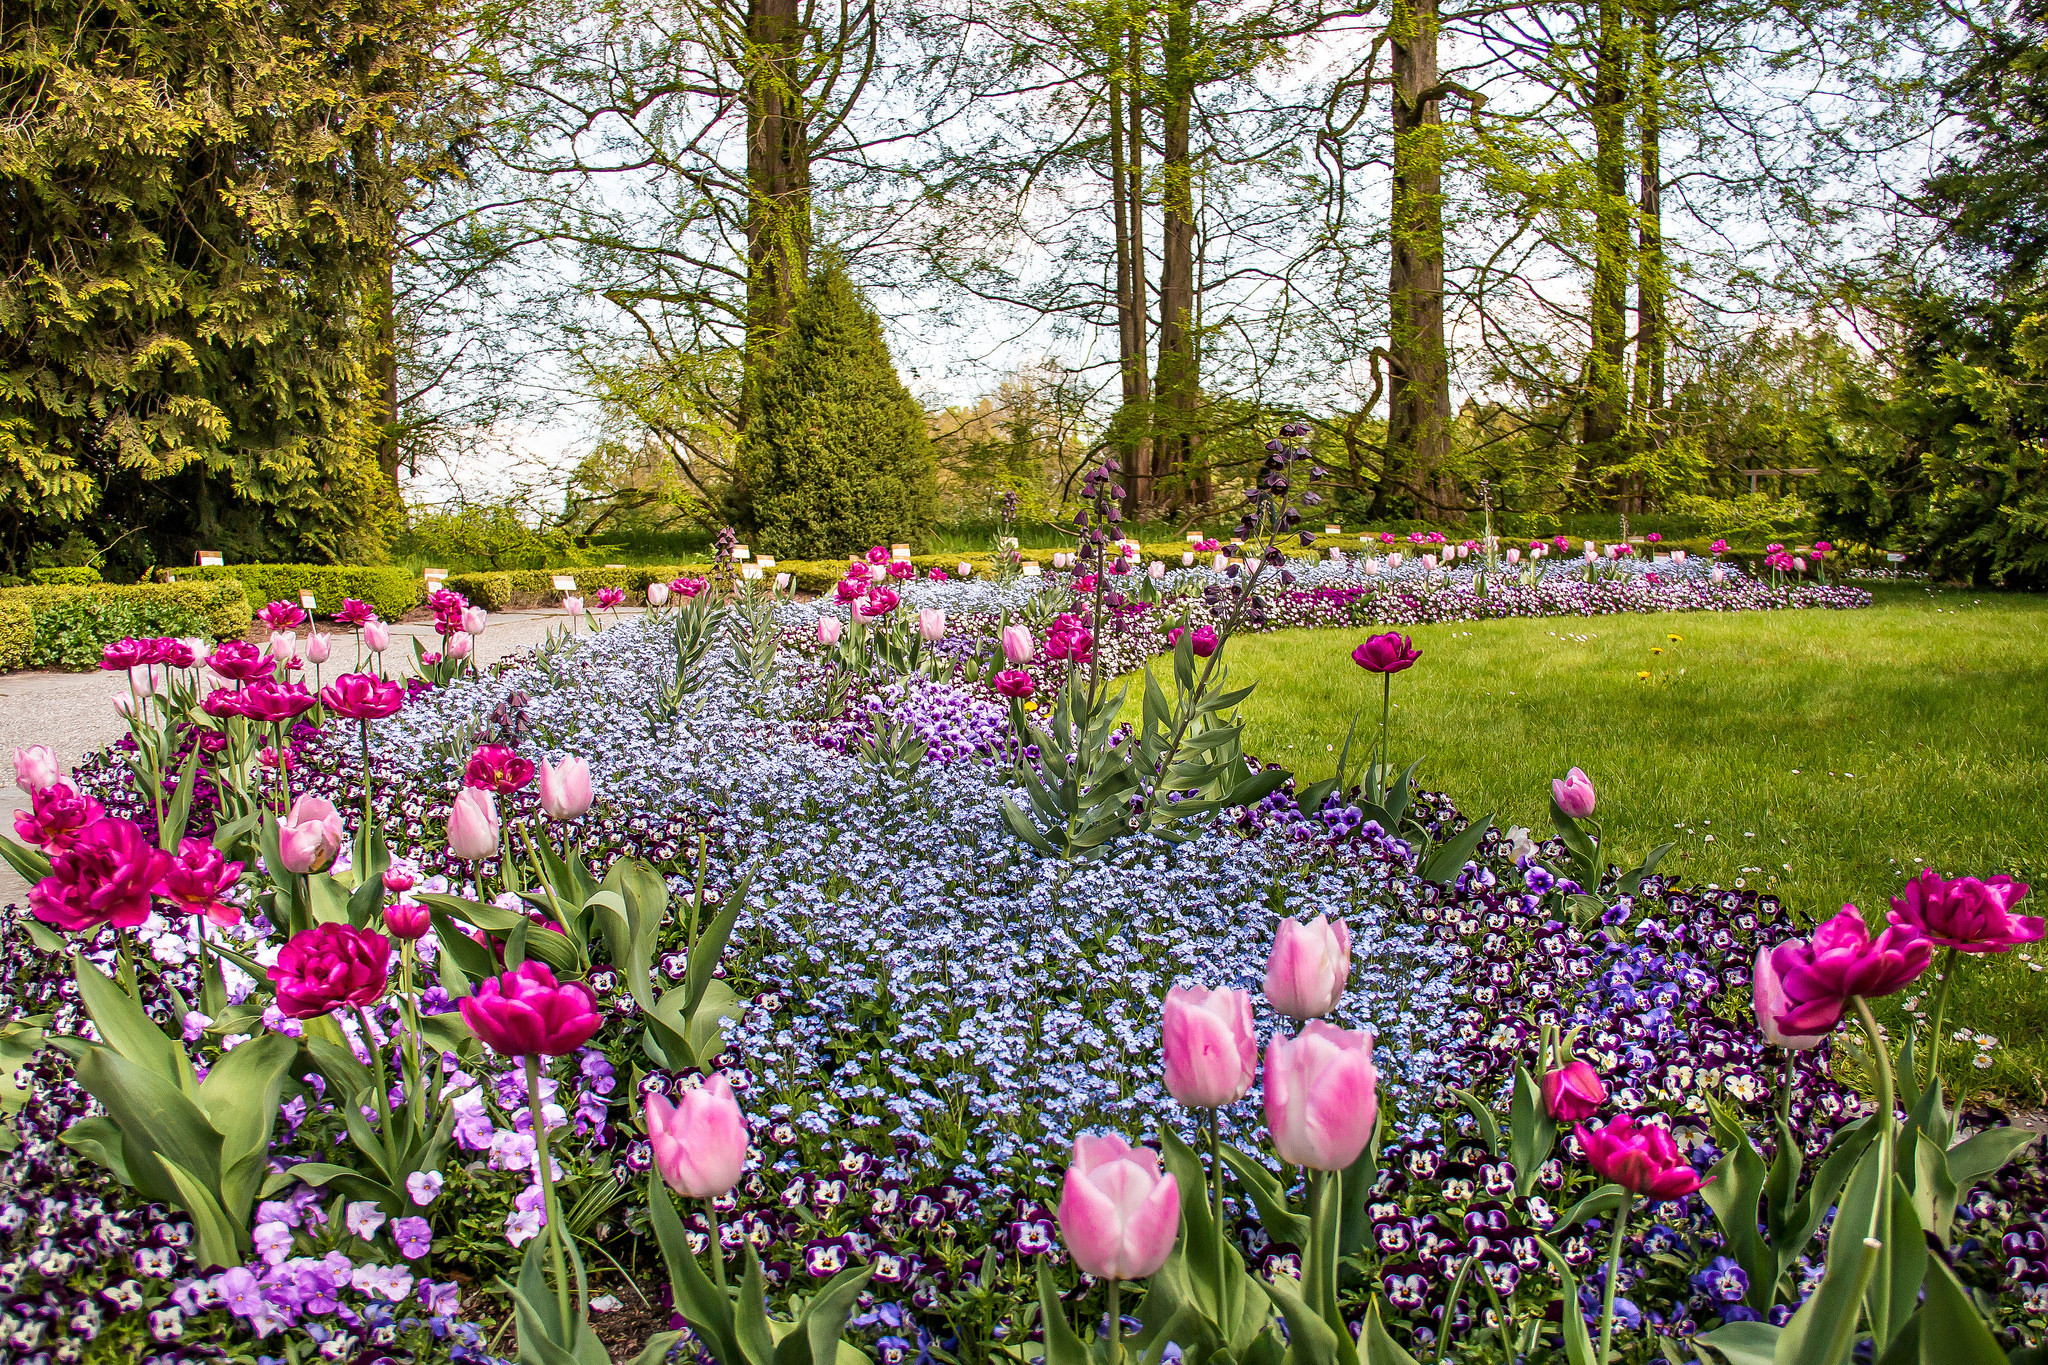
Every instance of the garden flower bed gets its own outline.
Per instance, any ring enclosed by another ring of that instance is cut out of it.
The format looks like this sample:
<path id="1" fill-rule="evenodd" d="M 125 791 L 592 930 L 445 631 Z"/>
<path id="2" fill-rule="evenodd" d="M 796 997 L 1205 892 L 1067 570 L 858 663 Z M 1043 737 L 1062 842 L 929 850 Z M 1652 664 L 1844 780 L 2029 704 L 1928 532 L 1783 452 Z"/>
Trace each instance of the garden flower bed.
<path id="1" fill-rule="evenodd" d="M 209 691 L 188 667 L 144 679 L 133 740 L 67 780 L 33 752 L 17 762 L 37 801 L 8 856 L 42 880 L 6 925 L 11 1204 L 0 1211 L 0 1339 L 21 1358 L 353 1360 L 697 1358 L 765 1365 L 748 1306 L 764 1301 L 787 1354 L 821 1364 L 837 1339 L 880 1363 L 1215 1355 L 1275 1361 L 1769 1359 L 1776 1330 L 1855 1346 L 1863 1299 L 1873 1334 L 2014 1345 L 2039 1338 L 2048 1304 L 2041 1173 L 1989 1111 L 1946 1112 L 1914 1061 L 1839 1046 L 1837 1021 L 1928 969 L 1940 944 L 1991 952 L 2042 932 L 2002 879 L 1925 883 L 1874 943 L 1854 917 L 1806 935 L 1770 896 L 1668 885 L 1649 850 L 1608 849 L 1584 775 L 1558 782 L 1553 837 L 1474 824 L 1378 751 L 1339 784 L 1298 781 L 1238 753 L 1207 669 L 1247 623 L 1354 626 L 1459 592 L 1479 609 L 1647 610 L 1660 595 L 1710 608 L 1855 604 L 1852 592 L 1634 573 L 1604 583 L 1376 590 L 1316 569 L 1255 604 L 1223 577 L 1166 575 L 1148 585 L 908 582 L 810 604 L 704 590 L 478 676 L 436 658 L 424 684 L 337 682 L 313 701 L 281 661 Z M 1137 730 L 1119 730 L 1104 680 L 1154 654 L 1173 631 L 1165 688 Z M 1414 652 L 1356 629 L 1330 639 L 1389 690 Z M 1897 1292 L 1880 1303 L 1854 1273 L 1873 1225 Z M 1917 1144 L 1916 1182 L 1887 1204 L 1877 1173 Z"/>

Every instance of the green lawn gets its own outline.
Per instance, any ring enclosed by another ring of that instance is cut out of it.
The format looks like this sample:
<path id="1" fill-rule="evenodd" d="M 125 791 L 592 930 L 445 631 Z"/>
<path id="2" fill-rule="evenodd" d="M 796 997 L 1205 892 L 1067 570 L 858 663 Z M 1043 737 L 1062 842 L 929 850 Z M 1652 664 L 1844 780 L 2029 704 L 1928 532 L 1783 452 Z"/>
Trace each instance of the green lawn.
<path id="1" fill-rule="evenodd" d="M 1613 847 L 1631 857 L 1666 839 L 1678 842 L 1662 868 L 1692 883 L 1774 888 L 1800 917 L 1830 914 L 1849 900 L 1877 918 L 1902 880 L 1929 863 L 1946 875 L 2010 873 L 2037 886 L 2026 908 L 2048 914 L 2048 598 L 1887 585 L 1869 610 L 1615 617 L 1428 626 L 1411 632 L 1422 661 L 1395 679 L 1392 751 L 1402 763 L 1426 755 L 1420 780 L 1451 795 L 1465 811 L 1547 832 L 1548 780 L 1576 764 L 1592 776 Z M 1347 658 L 1363 635 L 1295 631 L 1239 640 L 1230 651 L 1231 683 L 1260 683 L 1245 707 L 1248 750 L 1313 779 L 1328 776 L 1355 709 L 1370 702 L 1360 739 L 1377 723 L 1379 686 Z M 1956 1023 L 1996 1037 L 1989 1070 L 1976 1068 L 1969 1045 L 1953 1074 L 2035 1107 L 2048 1102 L 2048 977 L 2048 946 L 1967 966 L 1951 1014 Z"/>

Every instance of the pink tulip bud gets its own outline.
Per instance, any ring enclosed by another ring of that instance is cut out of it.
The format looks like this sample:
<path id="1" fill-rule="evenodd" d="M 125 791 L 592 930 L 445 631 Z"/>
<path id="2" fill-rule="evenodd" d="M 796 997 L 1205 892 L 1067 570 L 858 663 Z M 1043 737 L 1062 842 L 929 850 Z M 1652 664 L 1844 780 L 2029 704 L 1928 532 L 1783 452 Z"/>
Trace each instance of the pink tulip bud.
<path id="1" fill-rule="evenodd" d="M 1003 628 L 1000 638 L 1001 647 L 1006 661 L 1014 668 L 1018 668 L 1029 662 L 1036 654 L 1035 643 L 1028 628 L 1021 624 L 1013 624 Z"/>
<path id="2" fill-rule="evenodd" d="M 1710 581 L 1715 584 L 1723 584 L 1726 580 L 1726 571 L 1721 567 L 1717 565 L 1710 570 Z"/>
<path id="3" fill-rule="evenodd" d="M 1433 571 L 1437 566 L 1438 561 L 1436 555 L 1432 553 L 1426 553 L 1421 556 L 1421 561 L 1426 572 Z"/>
<path id="4" fill-rule="evenodd" d="M 1404 558 L 1400 552 L 1391 552 L 1386 557 L 1386 565 L 1390 570 L 1398 567 Z"/>
<path id="5" fill-rule="evenodd" d="M 297 642 L 295 634 L 289 631 L 277 631 L 270 634 L 268 645 L 268 653 L 275 662 L 287 662 L 297 657 Z"/>
<path id="6" fill-rule="evenodd" d="M 728 1193 L 739 1181 L 747 1159 L 748 1133 L 746 1122 L 723 1072 L 715 1072 L 698 1087 L 683 1090 L 674 1104 L 660 1094 L 649 1094 L 645 1108 L 646 1125 L 657 1170 L 671 1189 L 688 1198 L 712 1199 Z"/>
<path id="7" fill-rule="evenodd" d="M 665 605 L 669 598 L 671 590 L 666 582 L 656 582 L 648 583 L 645 594 L 648 605 L 657 608 Z"/>
<path id="8" fill-rule="evenodd" d="M 469 657 L 474 649 L 471 635 L 458 633 L 448 639 L 445 651 L 445 657 L 456 660 L 461 660 Z"/>
<path id="9" fill-rule="evenodd" d="M 455 798 L 448 821 L 447 846 L 451 856 L 471 861 L 489 858 L 499 852 L 500 823 L 492 791 L 466 785 Z"/>
<path id="10" fill-rule="evenodd" d="M 943 638 L 946 632 L 946 619 L 944 611 L 927 608 L 918 610 L 917 626 L 919 637 L 927 643 L 934 643 Z"/>
<path id="11" fill-rule="evenodd" d="M 1156 582 L 1163 579 L 1165 572 L 1165 565 L 1159 561 L 1154 561 L 1147 566 L 1147 575 Z"/>
<path id="12" fill-rule="evenodd" d="M 322 871 L 334 861 L 344 841 L 345 832 L 342 820 L 334 806 L 323 798 L 302 795 L 294 804 L 279 827 L 280 856 L 287 870 L 302 874 Z"/>
<path id="13" fill-rule="evenodd" d="M 1546 1110 L 1552 1119 L 1561 1124 L 1578 1122 L 1593 1116 L 1607 1099 L 1607 1092 L 1599 1076 L 1587 1062 L 1574 1060 L 1545 1074 L 1539 1084 Z"/>
<path id="14" fill-rule="evenodd" d="M 573 618 L 582 616 L 585 610 L 583 599 L 579 596 L 570 596 L 563 599 L 562 605 L 565 612 Z"/>
<path id="15" fill-rule="evenodd" d="M 552 767 L 544 759 L 539 768 L 539 798 L 543 811 L 552 819 L 560 821 L 578 818 L 589 810 L 593 802 L 588 761 L 581 757 L 570 755 L 563 758 L 558 765 Z"/>
<path id="16" fill-rule="evenodd" d="M 331 658 L 331 634 L 318 632 L 309 632 L 306 643 L 305 656 L 308 661 L 317 664 L 323 664 Z"/>
<path id="17" fill-rule="evenodd" d="M 141 698 L 157 695 L 164 691 L 167 679 L 166 669 L 159 665 L 137 665 L 128 669 L 127 674 L 131 692 Z"/>
<path id="18" fill-rule="evenodd" d="M 836 616 L 822 614 L 817 618 L 816 633 L 819 644 L 824 647 L 829 648 L 837 645 L 843 633 L 844 623 Z"/>
<path id="19" fill-rule="evenodd" d="M 1270 1003 L 1279 1012 L 1299 1021 L 1329 1014 L 1347 985 L 1351 965 L 1349 928 L 1341 918 L 1333 921 L 1320 914 L 1305 924 L 1286 917 L 1280 921 L 1266 971 L 1264 989 Z"/>
<path id="20" fill-rule="evenodd" d="M 1166 996 L 1163 1020 L 1164 1080 L 1170 1094 L 1190 1108 L 1217 1108 L 1237 1101 L 1250 1089 L 1258 1058 L 1250 994 L 1242 990 L 1172 987 Z"/>
<path id="21" fill-rule="evenodd" d="M 109 701 L 119 715 L 130 718 L 134 717 L 139 709 L 139 703 L 134 693 L 129 690 L 111 694 Z"/>
<path id="22" fill-rule="evenodd" d="M 381 878 L 385 890 L 394 895 L 401 895 L 412 888 L 416 883 L 416 878 L 407 870 L 395 866 L 386 868 Z"/>
<path id="23" fill-rule="evenodd" d="M 1753 972 L 1753 1004 L 1761 1034 L 1769 1045 L 1799 1051 L 1809 1050 L 1819 1046 L 1828 1037 L 1826 1032 L 1803 1035 L 1786 1034 L 1777 1025 L 1778 1016 L 1791 1012 L 1791 1003 L 1771 961 L 1771 948 L 1762 946 L 1758 952 Z"/>
<path id="24" fill-rule="evenodd" d="M 429 908 L 419 902 L 399 901 L 385 908 L 384 915 L 386 928 L 394 938 L 406 941 L 416 941 L 424 936 L 432 926 Z"/>
<path id="25" fill-rule="evenodd" d="M 1373 1034 L 1340 1029 L 1321 1020 L 1313 1020 L 1294 1038 L 1276 1035 L 1265 1054 L 1264 1107 L 1276 1154 L 1282 1161 L 1322 1171 L 1343 1171 L 1356 1161 L 1370 1139 L 1377 1119 L 1377 1073 L 1372 1058 Z"/>
<path id="26" fill-rule="evenodd" d="M 1507 562 L 1512 565 L 1518 563 L 1521 556 L 1521 552 L 1519 548 L 1511 547 L 1505 551 L 1505 557 Z"/>
<path id="27" fill-rule="evenodd" d="M 380 653 L 387 649 L 391 642 L 391 633 L 389 625 L 379 620 L 372 620 L 365 623 L 362 629 L 363 646 L 372 653 Z"/>
<path id="28" fill-rule="evenodd" d="M 1782 943 L 1771 951 L 1770 968 L 1775 980 L 1774 994 L 1782 991 L 1784 1008 L 1773 1008 L 1773 1023 L 1780 1036 L 1818 1037 L 1832 1030 L 1853 997 L 1876 998 L 1891 994 L 1918 977 L 1928 966 L 1934 945 L 1910 926 L 1892 925 L 1873 941 L 1859 909 L 1846 904 L 1835 916 L 1819 924 L 1809 938 Z"/>
<path id="29" fill-rule="evenodd" d="M 34 745 L 24 748 L 17 746 L 14 757 L 18 788 L 30 795 L 53 786 L 60 780 L 61 773 L 60 766 L 51 748 L 46 745 Z"/>
<path id="30" fill-rule="evenodd" d="M 1159 1271 L 1171 1252 L 1179 1229 L 1180 1197 L 1177 1182 L 1171 1174 L 1162 1174 L 1157 1153 L 1146 1147 L 1132 1148 L 1118 1135 L 1106 1134 L 1076 1138 L 1057 1213 L 1061 1234 L 1078 1267 L 1090 1275 L 1111 1280 L 1143 1279 Z"/>
<path id="31" fill-rule="evenodd" d="M 464 609 L 461 614 L 462 631 L 471 636 L 480 635 L 486 628 L 489 613 L 482 607 L 471 606 Z"/>
<path id="32" fill-rule="evenodd" d="M 1671 558 L 1674 563 L 1685 563 L 1688 557 L 1688 552 L 1682 549 L 1678 549 L 1671 552 Z"/>
<path id="33" fill-rule="evenodd" d="M 1553 779 L 1553 794 L 1556 804 L 1567 815 L 1577 820 L 1591 816 L 1596 808 L 1596 793 L 1588 777 L 1576 766 L 1569 770 L 1566 779 Z"/>

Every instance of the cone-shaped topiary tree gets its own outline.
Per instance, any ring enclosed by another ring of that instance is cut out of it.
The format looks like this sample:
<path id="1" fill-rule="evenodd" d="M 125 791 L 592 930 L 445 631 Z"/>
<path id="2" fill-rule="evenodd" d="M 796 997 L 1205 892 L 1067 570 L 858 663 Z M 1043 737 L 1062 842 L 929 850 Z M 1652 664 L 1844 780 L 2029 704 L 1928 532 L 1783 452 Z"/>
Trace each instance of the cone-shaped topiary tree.
<path id="1" fill-rule="evenodd" d="M 778 340 L 774 354 L 753 382 L 740 458 L 739 512 L 759 546 L 782 557 L 824 557 L 907 539 L 930 524 L 936 500 L 935 460 L 923 410 L 898 379 L 876 316 L 835 262 L 818 271 L 793 309 L 789 331 Z"/>

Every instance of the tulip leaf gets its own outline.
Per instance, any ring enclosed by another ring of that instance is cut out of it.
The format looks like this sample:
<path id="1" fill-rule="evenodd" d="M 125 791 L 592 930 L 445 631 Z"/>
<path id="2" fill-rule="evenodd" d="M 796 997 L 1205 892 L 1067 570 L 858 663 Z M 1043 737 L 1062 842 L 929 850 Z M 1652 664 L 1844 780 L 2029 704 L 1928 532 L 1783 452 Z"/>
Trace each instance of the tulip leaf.
<path id="1" fill-rule="evenodd" d="M 1338 1333 L 1312 1308 L 1292 1281 L 1285 1276 L 1257 1281 L 1280 1312 L 1286 1324 L 1289 1343 L 1287 1357 L 1289 1365 L 1360 1365 L 1357 1347 L 1347 1332 Z"/>
<path id="2" fill-rule="evenodd" d="M 1928 1257 L 1924 1287 L 1925 1301 L 1920 1313 L 1920 1362 L 1924 1365 L 2005 1365 L 2006 1354 L 1998 1345 L 1994 1335 L 1947 1264 L 1938 1257 Z"/>
<path id="3" fill-rule="evenodd" d="M 1625 895 L 1634 895 L 1638 893 L 1641 883 L 1675 846 L 1675 842 L 1668 842 L 1651 850 L 1635 868 L 1620 877 L 1617 889 L 1619 893 Z"/>
<path id="4" fill-rule="evenodd" d="M 194 1101 L 173 1083 L 103 1046 L 92 1046 L 76 1064 L 77 1081 L 99 1101 L 122 1132 L 125 1162 L 138 1190 L 154 1202 L 180 1202 L 160 1158 L 177 1162 L 207 1189 L 218 1188 L 221 1163 L 221 1139 Z"/>
<path id="5" fill-rule="evenodd" d="M 1859 1165 L 1865 1151 L 1876 1138 L 1876 1125 L 1864 1120 L 1858 1120 L 1836 1132 L 1831 1143 L 1832 1148 L 1794 1213 L 1791 1234 L 1778 1244 L 1781 1269 L 1791 1264 L 1813 1239 L 1849 1178 Z"/>
<path id="6" fill-rule="evenodd" d="M 0 835 L 0 854 L 22 879 L 32 886 L 52 874 L 50 856 L 38 849 L 32 848 L 4 835 Z M 46 935 L 50 932 L 39 923 L 25 917 L 17 922 L 35 929 L 42 929 Z M 57 946 L 49 950 L 61 952 L 61 939 Z"/>
<path id="7" fill-rule="evenodd" d="M 583 975 L 587 965 L 585 958 L 566 934 L 535 924 L 530 920 L 522 918 L 522 926 L 512 929 L 512 937 L 523 937 L 524 958 L 538 959 L 559 977 L 564 978 Z M 511 963 L 513 954 L 508 940 L 507 961 Z"/>
<path id="8" fill-rule="evenodd" d="M 707 1344 L 717 1361 L 768 1365 L 766 1360 L 742 1353 L 735 1332 L 734 1313 L 730 1297 L 711 1283 L 688 1248 L 687 1238 L 668 1191 L 657 1173 L 651 1172 L 648 1177 L 648 1204 L 650 1221 L 668 1271 L 672 1300 L 676 1309 Z"/>
<path id="9" fill-rule="evenodd" d="M 1537 1244 L 1560 1281 L 1560 1328 L 1569 1365 L 1594 1365 L 1594 1349 L 1579 1301 L 1578 1286 L 1568 1259 L 1544 1237 L 1537 1236 Z M 1470 1266 L 1472 1258 L 1467 1256 L 1465 1265 Z"/>
<path id="10" fill-rule="evenodd" d="M 199 1087 L 198 1099 L 210 1125 L 221 1134 L 220 1158 L 223 1170 L 222 1203 L 238 1218 L 246 1217 L 264 1173 L 276 1116 L 289 1067 L 300 1051 L 296 1043 L 281 1034 L 267 1032 L 221 1055 Z"/>
<path id="11" fill-rule="evenodd" d="M 732 931 L 743 905 L 751 873 L 750 869 L 725 896 L 715 917 L 704 929 L 690 949 L 684 985 L 685 991 L 683 1006 L 685 1017 L 694 1014 L 705 996 L 728 945 Z"/>
<path id="12" fill-rule="evenodd" d="M 1611 1183 L 1603 1185 L 1582 1198 L 1560 1217 L 1554 1226 L 1558 1228 L 1568 1227 L 1586 1218 L 1605 1215 L 1621 1207 L 1633 1197 L 1620 1186 Z"/>
<path id="13" fill-rule="evenodd" d="M 450 915 L 486 932 L 503 934 L 530 920 L 523 912 L 440 893 L 422 892 L 416 894 L 416 899 L 436 910 L 444 911 Z"/>
<path id="14" fill-rule="evenodd" d="M 1467 1090 L 1454 1087 L 1451 1092 L 1472 1115 L 1479 1129 L 1480 1136 L 1490 1153 L 1497 1156 L 1500 1150 L 1501 1138 L 1498 1120 L 1490 1105 Z"/>
<path id="15" fill-rule="evenodd" d="M 175 791 L 167 808 L 159 833 L 159 848 L 168 854 L 176 852 L 189 822 L 189 812 L 195 789 L 194 774 L 202 752 L 201 746 L 195 743 L 178 768 Z"/>
<path id="16" fill-rule="evenodd" d="M 349 890 L 327 872 L 309 874 L 304 881 L 308 910 L 314 924 L 351 924 Z"/>
<path id="17" fill-rule="evenodd" d="M 1876 1344 L 1881 1352 L 1898 1333 L 1918 1297 L 1929 1259 L 1926 1241 L 1912 1194 L 1897 1176 L 1892 1175 L 1891 1224 L 1885 1261 L 1880 1263 L 1880 1270 L 1889 1276 L 1888 1301 L 1892 1307 L 1888 1324 L 1889 1336 Z"/>
<path id="18" fill-rule="evenodd" d="M 1525 1066 L 1518 1062 L 1510 1107 L 1511 1160 L 1516 1172 L 1516 1193 L 1523 1198 L 1534 1188 L 1540 1166 L 1548 1158 L 1555 1145 L 1558 1129 L 1543 1102 L 1539 1086 Z"/>
<path id="19" fill-rule="evenodd" d="M 1550 811 L 1554 828 L 1580 870 L 1582 878 L 1587 879 L 1587 890 L 1597 890 L 1601 860 L 1599 848 L 1575 818 L 1565 812 L 1559 804 L 1553 791 L 1550 802 Z"/>
<path id="20" fill-rule="evenodd" d="M 1716 1103 L 1712 1110 L 1712 1132 L 1724 1153 L 1701 1192 L 1720 1225 L 1725 1246 L 1747 1276 L 1751 1293 L 1763 1296 L 1762 1304 L 1752 1302 L 1751 1307 L 1769 1308 L 1781 1270 L 1777 1252 L 1758 1231 L 1759 1204 L 1770 1176 L 1746 1129 Z"/>
<path id="21" fill-rule="evenodd" d="M 1693 1346 L 1706 1348 L 1714 1360 L 1726 1365 L 1774 1365 L 1777 1342 L 1782 1332 L 1782 1328 L 1763 1322 L 1745 1321 L 1727 1323 L 1709 1332 L 1700 1334 L 1690 1339 Z"/>
<path id="22" fill-rule="evenodd" d="M 1041 1327 L 1044 1341 L 1043 1365 L 1091 1365 L 1090 1358 L 1081 1338 L 1075 1333 L 1067 1318 L 1065 1308 L 1054 1286 L 1046 1259 L 1038 1258 L 1037 1279 Z"/>
<path id="23" fill-rule="evenodd" d="M 633 1359 L 630 1365 L 662 1365 L 684 1336 L 684 1332 L 680 1329 L 655 1334 L 649 1338 L 641 1351 Z"/>
<path id="24" fill-rule="evenodd" d="M 797 1330 L 784 1338 L 777 1348 L 777 1365 L 836 1365 L 847 1319 L 855 1300 L 874 1273 L 874 1265 L 848 1266 L 832 1277 L 806 1305 L 796 1324 Z M 750 1249 L 749 1284 L 758 1284 L 759 1273 Z"/>
<path id="25" fill-rule="evenodd" d="M 108 1168 L 123 1184 L 135 1185 L 126 1163 L 124 1141 L 119 1126 L 111 1119 L 103 1115 L 93 1115 L 77 1120 L 59 1136 L 59 1141 Z"/>
<path id="26" fill-rule="evenodd" d="M 1469 823 L 1467 828 L 1439 845 L 1424 862 L 1419 874 L 1424 880 L 1446 885 L 1451 884 L 1474 855 L 1480 842 L 1493 824 L 1494 816 L 1490 815 Z"/>
<path id="27" fill-rule="evenodd" d="M 1288 1242 L 1297 1246 L 1307 1245 L 1310 1229 L 1310 1218 L 1291 1210 L 1285 1192 L 1278 1182 L 1256 1159 L 1247 1155 L 1225 1142 L 1220 1146 L 1224 1161 L 1245 1188 L 1259 1212 L 1262 1226 L 1273 1240 Z"/>
<path id="28" fill-rule="evenodd" d="M 80 998 L 94 1022 L 103 1043 L 121 1057 L 182 1090 L 187 1095 L 196 1094 L 197 1084 L 184 1049 L 149 1018 L 138 1001 L 79 954 L 74 954 L 73 967 Z"/>
<path id="29" fill-rule="evenodd" d="M 443 908 L 430 907 L 430 914 L 443 957 L 448 962 L 436 963 L 446 975 L 449 961 L 464 980 L 465 988 L 460 994 L 470 994 L 469 984 L 497 975 L 496 963 L 490 950 L 459 929 L 450 914 Z"/>
<path id="30" fill-rule="evenodd" d="M 193 1253 L 202 1270 L 214 1267 L 226 1268 L 241 1264 L 246 1250 L 246 1238 L 238 1225 L 221 1206 L 213 1191 L 203 1179 L 168 1157 L 158 1157 L 178 1193 L 177 1203 L 192 1218 L 195 1240 Z"/>
<path id="31" fill-rule="evenodd" d="M 2039 1138 L 2039 1132 L 2007 1126 L 1982 1130 L 1948 1150 L 1946 1156 L 1948 1169 L 1957 1190 L 1965 1193 L 1978 1182 L 1997 1172 L 2024 1148 Z"/>
<path id="32" fill-rule="evenodd" d="M 1376 1294 L 1370 1301 L 1360 1335 L 1361 1365 L 1419 1365 L 1415 1358 L 1392 1339 L 1385 1327 L 1380 1314 L 1378 1298 Z M 1582 1320 L 1579 1327 L 1583 1334 L 1584 1325 Z"/>

